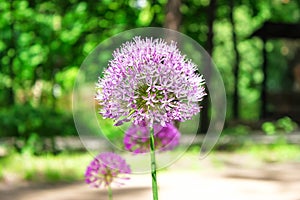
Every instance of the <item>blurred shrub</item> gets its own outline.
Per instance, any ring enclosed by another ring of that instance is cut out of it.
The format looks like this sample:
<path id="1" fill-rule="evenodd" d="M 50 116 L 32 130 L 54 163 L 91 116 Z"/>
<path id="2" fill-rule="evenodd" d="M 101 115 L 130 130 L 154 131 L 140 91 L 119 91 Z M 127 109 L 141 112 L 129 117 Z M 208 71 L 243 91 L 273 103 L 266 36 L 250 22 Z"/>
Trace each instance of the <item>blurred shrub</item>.
<path id="1" fill-rule="evenodd" d="M 49 108 L 39 107 L 36 108 L 28 104 L 22 105 L 17 105 L 10 107 L 5 108 L 0 110 L 0 137 L 12 137 L 16 138 L 14 145 L 17 151 L 21 152 L 25 154 L 39 154 L 44 151 L 56 152 L 56 149 L 54 141 L 54 137 L 59 136 L 66 136 L 77 135 L 77 131 L 76 131 L 71 113 L 60 112 L 53 110 Z M 50 144 L 47 146 L 45 142 L 47 138 L 50 138 Z"/>
<path id="2" fill-rule="evenodd" d="M 228 135 L 243 136 L 249 134 L 249 133 L 251 130 L 252 129 L 248 126 L 244 125 L 235 125 L 237 126 L 225 128 L 222 133 L 222 135 Z"/>
<path id="3" fill-rule="evenodd" d="M 266 122 L 262 124 L 262 130 L 268 135 L 272 135 L 276 133 L 276 128 L 275 123 L 271 122 Z"/>
<path id="4" fill-rule="evenodd" d="M 29 139 L 30 135 L 35 133 L 38 137 L 64 136 L 73 135 L 77 134 L 74 125 L 73 119 L 71 114 L 69 113 L 60 112 L 47 108 L 40 107 L 36 108 L 28 104 L 23 105 L 16 105 L 12 107 L 3 109 L 0 110 L 0 126 L 1 132 L 0 136 L 4 137 L 11 136 L 19 137 Z"/>
<path id="5" fill-rule="evenodd" d="M 43 142 L 37 133 L 32 133 L 26 141 L 24 145 L 21 149 L 21 153 L 24 154 L 30 155 L 37 154 L 43 151 Z"/>
<path id="6" fill-rule="evenodd" d="M 297 128 L 297 123 L 292 120 L 291 118 L 287 117 L 283 117 L 274 122 L 266 122 L 262 124 L 262 130 L 268 135 L 273 135 L 276 133 L 289 133 L 293 131 Z"/>

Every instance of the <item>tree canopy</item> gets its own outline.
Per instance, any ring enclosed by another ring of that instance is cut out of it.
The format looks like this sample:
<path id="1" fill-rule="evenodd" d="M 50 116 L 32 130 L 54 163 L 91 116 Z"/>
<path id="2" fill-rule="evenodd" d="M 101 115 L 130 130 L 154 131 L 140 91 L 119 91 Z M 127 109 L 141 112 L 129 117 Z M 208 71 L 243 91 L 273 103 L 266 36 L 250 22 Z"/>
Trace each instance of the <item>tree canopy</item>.
<path id="1" fill-rule="evenodd" d="M 64 1 L 54 0 L 9 0 L 0 2 L 0 91 L 0 136 L 15 135 L 27 136 L 33 133 L 54 135 L 75 134 L 72 122 L 71 109 L 71 97 L 74 81 L 81 63 L 84 59 L 100 42 L 113 35 L 132 28 L 152 26 L 167 27 L 167 14 L 177 7 L 175 14 L 179 20 L 177 30 L 191 37 L 206 48 L 211 48 L 211 54 L 215 63 L 222 75 L 227 92 L 228 106 L 227 120 L 234 118 L 233 106 L 235 90 L 238 90 L 237 95 L 239 102 L 237 109 L 238 118 L 246 120 L 258 120 L 260 111 L 260 90 L 263 79 L 262 66 L 263 59 L 262 54 L 263 42 L 258 38 L 249 38 L 250 35 L 267 21 L 286 23 L 300 23 L 300 1 L 284 0 L 269 0 L 265 1 L 243 0 L 232 1 L 232 7 L 225 0 L 195 0 L 177 1 L 176 7 L 169 7 L 172 0 L 131 0 L 119 1 L 105 0 L 101 1 L 85 0 L 68 0 Z M 270 40 L 265 44 L 269 62 L 268 74 L 271 78 L 267 81 L 267 86 L 270 91 L 287 91 L 293 89 L 294 80 L 292 67 L 295 62 L 294 58 L 299 54 L 299 41 L 277 40 Z M 234 74 L 236 63 L 239 70 Z M 208 46 L 211 39 L 213 48 Z M 70 125 L 64 128 L 64 122 Z M 212 19 L 211 11 L 215 13 Z M 61 120 L 53 121 L 48 118 Z M 211 7 L 212 1 L 216 4 Z M 48 123 L 57 123 L 52 126 Z M 235 79 L 238 87 L 235 87 Z"/>

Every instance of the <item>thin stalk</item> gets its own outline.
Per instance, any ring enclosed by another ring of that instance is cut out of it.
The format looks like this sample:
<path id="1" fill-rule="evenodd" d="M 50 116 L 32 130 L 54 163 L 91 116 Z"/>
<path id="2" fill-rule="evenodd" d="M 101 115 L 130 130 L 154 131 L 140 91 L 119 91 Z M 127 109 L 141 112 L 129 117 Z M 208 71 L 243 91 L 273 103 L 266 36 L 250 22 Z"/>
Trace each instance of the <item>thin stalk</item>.
<path id="1" fill-rule="evenodd" d="M 111 186 L 108 186 L 108 199 L 111 200 L 112 200 L 112 191 Z"/>
<path id="2" fill-rule="evenodd" d="M 153 200 L 158 200 L 158 191 L 157 186 L 156 171 L 156 167 L 155 150 L 155 143 L 154 134 L 154 130 L 152 127 L 150 130 L 150 148 L 151 164 L 151 168 L 152 182 L 152 186 Z"/>

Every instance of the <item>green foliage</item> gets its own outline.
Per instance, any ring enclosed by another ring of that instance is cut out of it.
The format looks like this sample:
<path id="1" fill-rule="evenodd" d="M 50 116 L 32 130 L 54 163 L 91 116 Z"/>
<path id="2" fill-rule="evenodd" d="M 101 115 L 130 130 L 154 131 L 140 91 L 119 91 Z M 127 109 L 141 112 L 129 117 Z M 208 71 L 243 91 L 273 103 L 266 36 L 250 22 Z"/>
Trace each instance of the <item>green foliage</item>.
<path id="1" fill-rule="evenodd" d="M 150 26 L 163 26 L 165 19 L 165 10 L 168 0 L 142 1 L 131 0 L 123 1 L 83 1 L 75 0 L 63 1 L 21 0 L 15 1 L 0 1 L 0 81 L 0 136 L 15 136 L 25 140 L 25 152 L 38 151 L 39 141 L 46 137 L 51 137 L 57 135 L 71 135 L 76 134 L 72 119 L 70 98 L 74 81 L 80 66 L 86 56 L 102 41 L 113 35 L 132 28 Z M 297 1 L 248 1 L 234 1 L 234 9 L 233 14 L 236 25 L 236 30 L 238 49 L 241 58 L 238 87 L 240 98 L 240 115 L 242 119 L 258 120 L 260 111 L 260 91 L 263 78 L 262 69 L 262 40 L 248 37 L 267 20 L 278 22 L 295 23 L 299 22 L 300 16 Z M 230 9 L 227 1 L 222 1 L 217 2 L 214 24 L 214 47 L 212 56 L 224 80 L 228 98 L 228 108 L 232 106 L 233 82 L 233 64 L 234 60 L 232 34 L 232 26 L 229 19 Z M 268 69 L 269 79 L 266 85 L 270 91 L 288 91 L 292 85 L 292 79 L 286 77 L 291 76 L 290 66 L 293 54 L 292 49 L 287 41 L 271 40 L 267 42 L 268 60 L 269 64 Z M 180 9 L 182 15 L 180 31 L 196 40 L 203 46 L 207 48 L 207 40 L 210 0 L 189 0 L 181 2 Z M 278 131 L 290 132 L 294 126 L 286 119 L 277 123 L 268 122 L 263 125 L 263 129 L 269 134 L 273 134 Z M 104 122 L 99 118 L 104 136 L 112 140 L 120 138 L 124 130 L 113 127 L 110 121 Z M 224 131 L 225 134 L 246 135 L 249 131 L 247 127 L 238 126 Z M 102 52 L 99 59 L 106 59 L 110 57 L 110 53 Z M 228 113 L 227 119 L 231 119 L 231 109 L 227 109 Z M 98 127 L 89 126 L 93 134 Z M 89 120 L 83 117 L 83 122 L 89 125 Z M 89 72 L 93 74 L 98 72 Z"/>
<path id="2" fill-rule="evenodd" d="M 83 173 L 86 167 L 92 158 L 90 154 L 75 154 L 63 153 L 56 156 L 52 155 L 34 156 L 26 154 L 23 154 L 12 153 L 8 156 L 0 159 L 0 180 L 5 178 L 11 175 L 16 176 L 20 179 L 31 181 L 55 182 L 60 181 L 74 181 L 83 179 Z"/>
<path id="3" fill-rule="evenodd" d="M 4 178 L 3 168 L 4 167 L 0 166 L 0 180 L 3 180 Z"/>
<path id="4" fill-rule="evenodd" d="M 46 138 L 52 138 L 55 136 L 64 136 L 77 135 L 72 116 L 70 113 L 59 112 L 46 108 L 40 107 L 36 108 L 27 104 L 25 105 L 16 105 L 12 108 L 0 109 L 0 137 L 16 137 L 19 142 L 15 144 L 17 148 L 25 154 L 40 153 L 46 149 L 44 142 Z M 55 147 L 53 145 L 50 150 L 47 146 L 48 151 L 55 151 Z"/>
<path id="5" fill-rule="evenodd" d="M 278 120 L 277 121 L 277 125 L 279 129 L 281 129 L 286 132 L 290 132 L 294 131 L 297 127 L 297 123 L 295 123 L 292 119 L 288 117 L 283 117 L 285 118 L 282 118 Z"/>
<path id="6" fill-rule="evenodd" d="M 262 129 L 266 134 L 271 135 L 272 135 L 276 133 L 276 127 L 274 123 L 270 122 L 265 122 L 264 124 L 263 122 Z"/>
<path id="7" fill-rule="evenodd" d="M 70 100 L 74 81 L 80 66 L 84 59 L 100 42 L 117 33 L 138 26 L 148 25 L 155 19 L 160 19 L 163 14 L 161 5 L 166 2 L 158 1 L 154 9 L 147 2 L 147 8 L 138 6 L 136 1 L 96 1 L 92 2 L 72 0 L 68 1 L 59 1 L 22 0 L 18 1 L 0 1 L 0 27 L 2 31 L 0 38 L 0 91 L 0 137 L 7 136 L 13 136 L 22 141 L 23 152 L 37 152 L 40 148 L 38 144 L 46 137 L 63 136 L 77 134 L 74 125 L 71 113 L 71 104 Z M 150 14 L 150 22 L 141 19 Z M 116 134 L 107 133 L 109 138 L 114 139 Z M 99 127 L 88 127 L 94 131 Z M 101 58 L 107 54 L 103 53 Z"/>
<path id="8" fill-rule="evenodd" d="M 250 1 L 244 2 L 234 1 L 234 10 L 233 14 L 236 27 L 237 45 L 240 56 L 240 67 L 238 87 L 240 102 L 239 114 L 242 119 L 254 120 L 259 118 L 260 110 L 260 91 L 263 78 L 262 69 L 262 41 L 258 38 L 249 38 L 250 35 L 267 21 L 291 23 L 298 23 L 300 18 L 299 15 L 299 5 L 294 1 Z M 216 19 L 214 23 L 214 45 L 213 58 L 221 73 L 224 81 L 228 97 L 228 107 L 232 107 L 233 81 L 233 72 L 232 65 L 234 61 L 232 34 L 232 28 L 229 19 L 229 6 L 227 1 L 219 1 L 216 12 Z M 269 78 L 267 84 L 268 92 L 281 91 L 290 91 L 292 88 L 292 80 L 290 77 L 291 71 L 290 60 L 293 53 L 292 47 L 287 40 L 268 40 L 267 44 L 268 58 L 268 72 Z M 232 116 L 231 109 L 228 109 L 228 118 Z M 290 49 L 288 54 L 281 49 Z M 197 34 L 199 35 L 203 34 L 203 31 Z"/>
<path id="9" fill-rule="evenodd" d="M 255 158 L 260 160 L 264 162 L 281 162 L 294 161 L 299 162 L 300 158 L 299 153 L 300 149 L 298 145 L 278 144 L 275 144 L 271 145 L 255 145 L 245 146 L 242 148 L 238 150 L 238 152 L 243 153 L 245 153 L 251 155 Z"/>
<path id="10" fill-rule="evenodd" d="M 26 141 L 25 145 L 23 146 L 21 150 L 22 154 L 33 155 L 38 152 L 41 152 L 42 148 L 42 142 L 40 138 L 37 133 L 32 133 Z"/>
<path id="11" fill-rule="evenodd" d="M 57 101 L 51 97 L 53 88 L 56 84 L 60 84 L 64 91 L 71 92 L 75 73 L 87 54 L 100 42 L 110 36 L 127 29 L 135 26 L 137 17 L 140 11 L 136 10 L 135 6 L 121 1 L 116 2 L 110 1 L 108 2 L 96 1 L 92 3 L 84 1 L 38 1 L 21 0 L 19 1 L 5 1 L 0 3 L 0 27 L 3 32 L 0 36 L 0 60 L 1 68 L 0 77 L 4 79 L 0 84 L 0 88 L 6 91 L 13 88 L 13 97 L 18 102 L 31 102 L 36 97 L 30 94 L 36 82 L 42 81 L 50 85 L 50 92 L 44 93 L 50 101 Z M 14 102 L 7 102 L 9 94 L 3 92 L 0 96 L 0 104 L 7 104 L 11 105 Z M 22 92 L 26 97 L 22 99 L 17 95 L 18 91 Z"/>
<path id="12" fill-rule="evenodd" d="M 243 125 L 237 125 L 237 126 L 226 128 L 223 130 L 222 135 L 231 135 L 240 136 L 244 136 L 249 134 L 251 130 L 250 127 Z"/>
<path id="13" fill-rule="evenodd" d="M 276 133 L 289 133 L 293 131 L 297 128 L 297 123 L 294 122 L 291 118 L 287 117 L 283 117 L 274 122 L 264 122 L 262 125 L 262 130 L 268 135 L 273 135 Z"/>

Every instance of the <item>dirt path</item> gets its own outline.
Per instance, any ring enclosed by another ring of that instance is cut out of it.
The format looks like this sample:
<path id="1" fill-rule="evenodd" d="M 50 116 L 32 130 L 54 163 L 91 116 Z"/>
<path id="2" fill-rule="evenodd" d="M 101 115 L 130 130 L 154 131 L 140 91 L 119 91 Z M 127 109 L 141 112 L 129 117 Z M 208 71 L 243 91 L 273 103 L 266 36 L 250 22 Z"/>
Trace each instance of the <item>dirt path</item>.
<path id="1" fill-rule="evenodd" d="M 222 199 L 225 200 L 300 200 L 300 175 L 299 171 L 300 167 L 300 163 L 265 164 L 258 167 L 248 166 L 242 159 L 234 158 L 234 161 L 230 160 L 223 160 L 224 165 L 220 166 L 210 160 L 201 161 L 197 164 L 190 165 L 190 160 L 182 160 L 174 165 L 169 170 L 161 172 L 158 175 L 160 200 L 201 200 L 205 199 L 216 200 Z M 0 200 L 96 200 L 107 199 L 106 191 L 102 189 L 98 190 L 89 187 L 81 181 L 77 183 L 63 184 L 25 184 L 17 186 L 4 184 L 0 185 Z M 132 175 L 130 181 L 126 182 L 125 186 L 113 189 L 114 200 L 151 200 L 151 182 L 150 175 Z"/>

